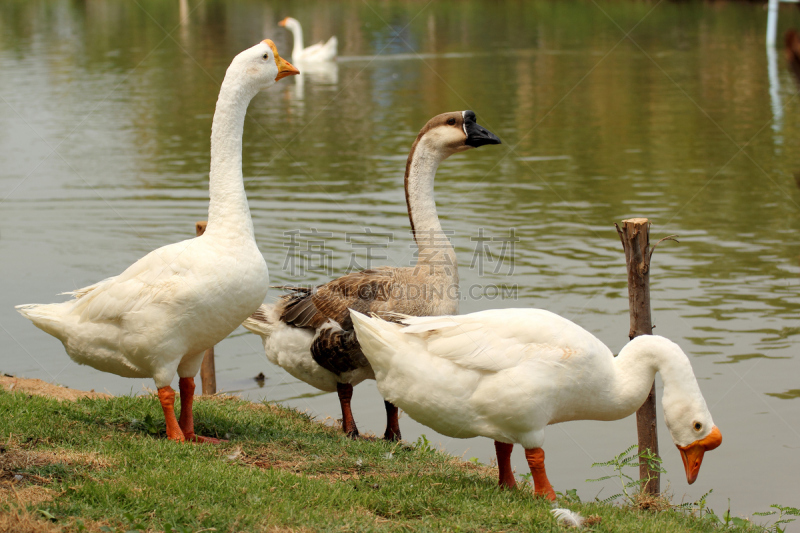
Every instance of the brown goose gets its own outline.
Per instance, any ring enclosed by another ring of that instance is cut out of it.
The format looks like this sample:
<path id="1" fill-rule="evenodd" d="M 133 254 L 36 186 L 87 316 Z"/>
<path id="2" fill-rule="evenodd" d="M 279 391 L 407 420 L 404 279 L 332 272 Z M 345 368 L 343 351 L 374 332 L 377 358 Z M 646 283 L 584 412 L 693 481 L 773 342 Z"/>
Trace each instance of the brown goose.
<path id="1" fill-rule="evenodd" d="M 455 252 L 438 219 L 433 191 L 435 174 L 440 163 L 450 155 L 487 144 L 500 144 L 500 140 L 492 133 L 477 124 L 473 111 L 444 113 L 433 118 L 422 128 L 413 145 L 407 160 L 404 184 L 412 232 L 418 248 L 417 264 L 412 267 L 381 267 L 349 274 L 314 288 L 282 287 L 291 291 L 273 305 L 264 305 L 243 323 L 244 327 L 262 337 L 267 358 L 297 378 L 323 391 L 337 391 L 341 405 L 343 429 L 348 436 L 357 437 L 358 431 L 350 407 L 353 386 L 366 379 L 374 379 L 374 374 L 356 339 L 349 309 L 381 316 L 392 313 L 416 316 L 455 314 L 458 310 L 458 273 Z M 397 408 L 386 401 L 387 424 L 384 439 L 397 441 L 400 437 Z"/>

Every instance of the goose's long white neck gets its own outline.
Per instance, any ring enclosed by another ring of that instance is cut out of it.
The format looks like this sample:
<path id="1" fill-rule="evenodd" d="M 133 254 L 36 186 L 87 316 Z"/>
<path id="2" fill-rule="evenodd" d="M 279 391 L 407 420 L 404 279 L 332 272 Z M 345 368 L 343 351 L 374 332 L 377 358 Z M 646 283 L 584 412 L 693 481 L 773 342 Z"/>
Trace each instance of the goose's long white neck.
<path id="1" fill-rule="evenodd" d="M 423 135 L 414 145 L 407 164 L 405 180 L 405 189 L 407 204 L 413 235 L 418 248 L 417 266 L 425 266 L 425 272 L 450 278 L 454 283 L 458 284 L 457 260 L 452 244 L 442 228 L 437 212 L 434 196 L 434 185 L 435 175 L 439 165 L 444 158 L 443 154 Z"/>
<path id="2" fill-rule="evenodd" d="M 605 415 L 601 419 L 614 420 L 626 417 L 635 412 L 645 401 L 657 372 L 661 374 L 664 388 L 662 399 L 663 408 L 666 413 L 679 402 L 704 401 L 688 358 L 674 343 L 662 337 L 647 335 L 636 338 L 626 345 L 613 360 L 613 376 L 601 397 L 595 399 L 595 404 Z"/>
<path id="3" fill-rule="evenodd" d="M 244 187 L 242 171 L 242 140 L 245 115 L 249 103 L 258 91 L 242 84 L 236 75 L 229 70 L 222 85 L 212 123 L 210 182 L 209 186 L 210 200 L 206 235 L 235 234 L 248 234 L 253 238 L 253 226 Z"/>
<path id="4" fill-rule="evenodd" d="M 289 20 L 286 25 L 292 33 L 294 42 L 293 44 L 292 61 L 298 61 L 300 58 L 304 49 L 303 44 L 303 32 L 300 23 L 295 20 Z"/>

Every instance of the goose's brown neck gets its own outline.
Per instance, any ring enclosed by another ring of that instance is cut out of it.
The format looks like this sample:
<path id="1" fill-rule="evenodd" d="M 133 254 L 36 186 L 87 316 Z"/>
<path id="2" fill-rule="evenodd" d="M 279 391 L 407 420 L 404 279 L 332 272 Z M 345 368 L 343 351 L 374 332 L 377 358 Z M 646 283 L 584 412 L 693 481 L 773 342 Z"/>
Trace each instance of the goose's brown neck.
<path id="1" fill-rule="evenodd" d="M 412 231 L 418 250 L 417 266 L 425 265 L 429 267 L 428 271 L 432 274 L 442 275 L 457 281 L 457 262 L 454 250 L 448 237 L 443 230 L 438 217 L 434 196 L 434 178 L 439 165 L 445 156 L 425 138 L 426 130 L 420 132 L 411 150 L 407 162 L 404 183 L 407 206 Z"/>

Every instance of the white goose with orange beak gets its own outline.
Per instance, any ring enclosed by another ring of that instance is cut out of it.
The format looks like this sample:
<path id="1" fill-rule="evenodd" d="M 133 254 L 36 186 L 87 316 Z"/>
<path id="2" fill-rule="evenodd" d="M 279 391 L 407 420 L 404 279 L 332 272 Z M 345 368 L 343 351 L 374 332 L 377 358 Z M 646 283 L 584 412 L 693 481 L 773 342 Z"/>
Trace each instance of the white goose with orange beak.
<path id="1" fill-rule="evenodd" d="M 294 42 L 291 60 L 301 65 L 305 63 L 322 62 L 334 61 L 338 54 L 338 41 L 335 35 L 330 37 L 327 42 L 320 41 L 320 42 L 304 48 L 303 43 L 303 31 L 299 21 L 291 17 L 287 17 L 278 24 L 292 32 Z"/>
<path id="2" fill-rule="evenodd" d="M 208 224 L 204 235 L 156 249 L 136 262 L 119 275 L 68 293 L 74 298 L 62 303 L 21 305 L 16 308 L 38 327 L 61 341 L 69 356 L 76 362 L 125 377 L 154 378 L 165 417 L 168 438 L 178 441 L 213 442 L 218 440 L 195 435 L 192 413 L 194 381 L 205 351 L 225 338 L 262 303 L 269 285 L 267 265 L 256 243 L 242 176 L 242 136 L 246 110 L 252 98 L 284 77 L 298 73 L 297 69 L 280 57 L 272 41 L 265 40 L 235 56 L 227 71 L 220 91 L 212 124 Z M 179 377 L 181 411 L 179 422 L 174 411 L 175 392 L 170 385 L 176 373 Z"/>
<path id="3" fill-rule="evenodd" d="M 683 460 L 688 484 L 696 480 L 705 452 L 720 446 L 722 437 L 709 412 L 688 358 L 678 345 L 665 338 L 651 335 L 636 337 L 623 348 L 617 357 L 597 338 L 573 322 L 550 312 L 536 309 L 502 309 L 457 316 L 419 317 L 399 317 L 397 324 L 351 310 L 350 314 L 360 346 L 374 371 L 378 387 L 385 400 L 404 410 L 414 419 L 447 436 L 461 438 L 484 436 L 495 440 L 501 487 L 516 486 L 509 459 L 514 443 L 523 445 L 537 493 L 554 501 L 556 495 L 545 473 L 543 444 L 546 425 L 575 420 L 617 420 L 633 414 L 645 401 L 657 371 L 662 375 L 664 419 Z"/>

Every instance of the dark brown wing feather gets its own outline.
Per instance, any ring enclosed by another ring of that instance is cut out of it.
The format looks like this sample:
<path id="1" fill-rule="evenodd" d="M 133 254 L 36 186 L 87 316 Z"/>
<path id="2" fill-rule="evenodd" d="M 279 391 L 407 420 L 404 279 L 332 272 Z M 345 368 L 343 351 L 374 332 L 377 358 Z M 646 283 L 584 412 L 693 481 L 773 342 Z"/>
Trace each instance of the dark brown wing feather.
<path id="1" fill-rule="evenodd" d="M 339 374 L 368 366 L 368 361 L 361 350 L 353 330 L 346 331 L 328 328 L 321 331 L 311 347 L 312 357 L 319 365 L 335 374 Z"/>
<path id="2" fill-rule="evenodd" d="M 337 279 L 319 287 L 312 295 L 312 299 L 316 308 L 325 316 L 334 320 L 345 330 L 352 330 L 353 326 L 348 309 L 352 309 L 364 313 L 374 311 L 375 302 L 384 302 L 390 299 L 394 280 L 390 271 L 372 269 L 350 274 Z"/>
<path id="3" fill-rule="evenodd" d="M 388 300 L 391 296 L 394 278 L 390 269 L 372 269 L 349 274 L 312 289 L 295 287 L 291 287 L 292 293 L 283 296 L 285 302 L 281 317 L 282 321 L 292 326 L 317 329 L 331 319 L 345 330 L 352 330 L 352 322 L 349 315 L 349 308 L 365 313 L 372 312 L 374 303 Z"/>
<path id="4" fill-rule="evenodd" d="M 284 297 L 287 301 L 283 309 L 281 316 L 281 321 L 296 327 L 316 329 L 322 326 L 328 319 L 320 314 L 314 304 L 310 293 L 295 292 Z"/>
<path id="5" fill-rule="evenodd" d="M 312 345 L 311 350 L 314 360 L 324 368 L 337 374 L 368 366 L 368 362 L 361 351 L 356 338 L 349 312 L 351 308 L 363 313 L 371 313 L 374 303 L 388 300 L 391 296 L 394 279 L 391 269 L 371 269 L 346 275 L 321 286 L 311 289 L 295 287 L 287 288 L 293 292 L 284 296 L 285 303 L 280 320 L 295 327 L 318 329 L 330 320 L 334 321 L 343 329 L 329 328 L 322 330 Z"/>

